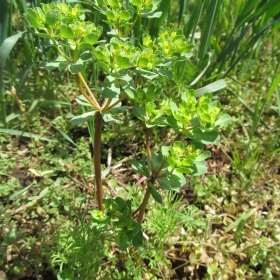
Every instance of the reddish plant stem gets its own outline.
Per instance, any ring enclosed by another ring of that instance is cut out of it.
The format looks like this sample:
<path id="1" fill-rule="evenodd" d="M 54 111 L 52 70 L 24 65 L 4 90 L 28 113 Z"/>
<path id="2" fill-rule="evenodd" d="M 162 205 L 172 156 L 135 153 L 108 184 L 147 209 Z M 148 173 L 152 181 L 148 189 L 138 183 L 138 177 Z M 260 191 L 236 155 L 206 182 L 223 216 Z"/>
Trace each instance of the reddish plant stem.
<path id="1" fill-rule="evenodd" d="M 95 116 L 95 122 L 94 143 L 94 163 L 95 177 L 97 193 L 97 198 L 98 206 L 99 210 L 104 211 L 104 207 L 102 203 L 103 195 L 102 187 L 101 170 L 101 154 L 100 156 L 101 150 L 101 137 L 102 129 L 103 119 L 100 112 L 97 112 Z"/>
<path id="2" fill-rule="evenodd" d="M 148 156 L 150 160 L 152 170 L 152 174 L 154 171 L 154 166 L 152 158 L 152 156 L 149 144 L 150 128 L 146 128 L 146 148 Z"/>
<path id="3" fill-rule="evenodd" d="M 160 166 L 157 170 L 155 170 L 152 164 L 152 158 L 148 140 L 149 138 L 149 134 L 150 132 L 148 128 L 146 131 L 146 146 L 148 154 L 149 157 L 151 162 L 152 168 L 152 183 L 153 185 L 156 180 L 156 179 L 161 177 L 161 175 L 159 175 L 162 169 L 163 169 L 166 162 L 166 160 L 163 160 L 162 164 Z M 149 184 L 147 184 L 147 187 L 145 195 L 143 200 L 141 204 L 137 209 L 138 210 L 134 211 L 132 216 L 133 216 L 138 212 L 139 212 L 138 217 L 138 222 L 141 224 L 143 220 L 145 210 L 151 193 L 150 190 Z M 179 134 L 173 141 L 173 143 L 181 138 L 182 134 Z"/>
<path id="4" fill-rule="evenodd" d="M 150 195 L 151 194 L 149 185 L 147 185 L 147 187 L 145 195 L 141 205 L 139 209 L 138 219 L 137 220 L 139 224 L 140 222 L 140 225 L 143 221 L 144 213 L 149 199 Z"/>

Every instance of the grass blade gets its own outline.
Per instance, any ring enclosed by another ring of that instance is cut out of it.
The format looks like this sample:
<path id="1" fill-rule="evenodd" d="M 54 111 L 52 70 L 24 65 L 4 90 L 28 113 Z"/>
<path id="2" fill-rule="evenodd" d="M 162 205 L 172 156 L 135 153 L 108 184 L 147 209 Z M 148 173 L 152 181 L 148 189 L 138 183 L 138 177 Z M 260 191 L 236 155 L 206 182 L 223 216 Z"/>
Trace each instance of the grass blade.
<path id="1" fill-rule="evenodd" d="M 214 25 L 218 11 L 219 4 L 220 0 L 211 0 L 213 1 L 209 1 L 209 5 L 206 12 L 206 15 L 203 22 L 201 38 L 202 38 L 199 48 L 198 57 L 199 59 L 203 59 L 206 53 L 209 46 L 210 40 L 210 38 L 212 34 Z"/>
<path id="2" fill-rule="evenodd" d="M 225 230 L 225 232 L 227 232 L 233 229 L 238 226 L 241 222 L 243 220 L 245 220 L 246 221 L 257 209 L 258 208 L 254 208 L 252 209 L 248 212 L 243 215 L 234 222 L 228 226 Z"/>
<path id="3" fill-rule="evenodd" d="M 53 142 L 53 140 L 51 140 L 45 137 L 35 134 L 29 133 L 30 132 L 25 132 L 17 130 L 9 129 L 0 129 L 0 133 L 2 133 L 18 136 L 31 138 L 40 140 L 42 141 Z"/>
<path id="4" fill-rule="evenodd" d="M 227 87 L 226 81 L 222 79 L 217 81 L 216 81 L 202 88 L 196 90 L 196 97 L 200 97 L 201 96 L 205 93 L 210 92 L 210 93 L 217 92 L 219 90 L 223 89 Z"/>
<path id="5" fill-rule="evenodd" d="M 24 32 L 20 32 L 5 39 L 3 43 L 0 48 L 0 70 L 3 69 L 4 64 L 10 53 L 13 48 L 18 40 L 26 31 L 22 31 Z"/>
<path id="6" fill-rule="evenodd" d="M 188 38 L 192 32 L 191 38 L 191 42 L 193 42 L 195 34 L 199 21 L 201 15 L 204 7 L 204 1 L 197 1 L 195 2 L 200 4 L 195 5 L 194 3 L 193 8 L 193 10 L 189 17 L 189 19 L 185 25 L 184 32 L 184 33 L 187 39 Z"/>
<path id="7" fill-rule="evenodd" d="M 11 200 L 27 191 L 30 187 L 34 186 L 34 183 L 32 183 L 32 184 L 20 190 L 9 196 L 9 200 Z"/>
<path id="8" fill-rule="evenodd" d="M 187 2 L 187 0 L 180 0 L 179 16 L 178 19 L 178 28 L 179 28 L 182 18 L 184 12 L 186 8 Z"/>

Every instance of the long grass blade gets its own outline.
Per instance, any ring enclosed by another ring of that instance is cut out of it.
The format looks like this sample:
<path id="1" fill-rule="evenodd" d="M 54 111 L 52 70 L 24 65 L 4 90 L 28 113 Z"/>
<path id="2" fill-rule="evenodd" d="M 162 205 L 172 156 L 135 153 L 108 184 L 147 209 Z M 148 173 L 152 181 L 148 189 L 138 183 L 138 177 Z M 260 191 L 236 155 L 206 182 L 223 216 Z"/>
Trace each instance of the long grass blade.
<path id="1" fill-rule="evenodd" d="M 190 35 L 191 33 L 191 42 L 193 42 L 196 30 L 202 13 L 204 6 L 205 1 L 196 1 L 197 5 L 194 4 L 192 7 L 192 11 L 190 15 L 189 14 L 189 19 L 185 25 L 184 32 L 185 36 L 188 38 Z M 189 9 L 191 8 L 190 6 Z"/>
<path id="2" fill-rule="evenodd" d="M 3 69 L 4 64 L 10 53 L 18 40 L 26 31 L 22 31 L 24 32 L 20 32 L 5 39 L 3 43 L 0 48 L 0 70 Z"/>
<path id="3" fill-rule="evenodd" d="M 202 88 L 196 90 L 196 97 L 200 97 L 201 96 L 205 93 L 209 93 L 207 92 L 213 93 L 218 91 L 227 87 L 226 81 L 222 79 L 217 81 L 216 81 Z"/>
<path id="4" fill-rule="evenodd" d="M 213 1 L 209 1 L 209 5 L 207 9 L 205 19 L 204 17 L 203 23 L 201 37 L 201 42 L 199 48 L 198 57 L 199 59 L 203 59 L 206 53 L 210 43 L 210 39 L 213 31 L 213 29 L 218 12 L 219 4 L 220 4 L 220 0 L 211 0 Z"/>
<path id="5" fill-rule="evenodd" d="M 53 142 L 53 140 L 47 138 L 36 134 L 28 133 L 30 132 L 25 132 L 17 130 L 9 129 L 1 129 L 0 127 L 0 133 L 2 133 L 18 136 L 31 138 L 40 140 L 42 141 Z"/>
<path id="6" fill-rule="evenodd" d="M 179 14 L 178 21 L 178 28 L 179 28 L 184 12 L 186 8 L 187 2 L 187 0 L 180 0 Z"/>

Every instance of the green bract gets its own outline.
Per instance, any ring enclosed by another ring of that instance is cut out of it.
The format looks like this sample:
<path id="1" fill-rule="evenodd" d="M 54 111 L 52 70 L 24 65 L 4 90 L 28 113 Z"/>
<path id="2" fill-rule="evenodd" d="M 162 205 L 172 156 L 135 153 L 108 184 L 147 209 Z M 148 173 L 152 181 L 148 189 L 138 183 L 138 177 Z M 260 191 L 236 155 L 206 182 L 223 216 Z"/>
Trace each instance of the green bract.
<path id="1" fill-rule="evenodd" d="M 171 32 L 169 28 L 167 28 L 162 31 L 160 31 L 158 41 L 161 51 L 166 57 L 171 57 L 175 54 L 180 54 L 182 55 L 187 52 L 192 48 L 192 46 L 188 44 L 187 40 L 184 36 L 182 30 L 177 30 L 176 32 L 172 31 Z"/>
<path id="2" fill-rule="evenodd" d="M 210 156 L 210 152 L 202 153 L 203 145 L 199 143 L 195 142 L 191 143 L 192 144 L 186 145 L 181 141 L 177 141 L 171 146 L 162 146 L 162 152 L 164 157 L 168 163 L 170 168 L 180 173 L 184 173 L 186 174 L 193 175 L 194 171 L 197 172 L 197 162 L 203 161 Z"/>
<path id="3" fill-rule="evenodd" d="M 57 42 L 58 45 L 65 46 L 73 50 L 79 49 L 92 48 L 92 45 L 97 43 L 102 33 L 102 27 L 96 27 L 95 24 L 90 21 L 86 22 L 82 20 L 85 18 L 83 9 L 81 5 L 77 3 L 73 8 L 71 5 L 63 3 L 58 3 L 54 4 L 41 4 L 41 8 L 27 9 L 27 14 L 24 14 L 26 18 L 37 30 L 37 35 L 46 38 L 50 38 L 54 40 L 69 40 L 65 42 Z"/>

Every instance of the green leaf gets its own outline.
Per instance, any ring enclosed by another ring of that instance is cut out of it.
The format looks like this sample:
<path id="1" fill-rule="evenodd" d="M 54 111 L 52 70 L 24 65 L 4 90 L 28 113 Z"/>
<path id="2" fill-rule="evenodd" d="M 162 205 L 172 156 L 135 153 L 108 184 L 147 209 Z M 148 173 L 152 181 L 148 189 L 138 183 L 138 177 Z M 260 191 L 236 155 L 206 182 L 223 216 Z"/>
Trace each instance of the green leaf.
<path id="1" fill-rule="evenodd" d="M 142 57 L 140 58 L 139 58 L 138 62 L 138 66 L 141 67 L 146 67 L 149 62 L 148 58 Z"/>
<path id="2" fill-rule="evenodd" d="M 158 69 L 157 72 L 160 76 L 163 76 L 171 80 L 173 75 L 172 71 L 163 69 Z"/>
<path id="3" fill-rule="evenodd" d="M 132 79 L 124 69 L 118 69 L 120 70 L 111 73 L 111 76 L 120 80 L 120 82 L 123 82 L 122 86 L 126 85 L 130 82 L 132 82 Z"/>
<path id="4" fill-rule="evenodd" d="M 128 11 L 124 10 L 120 11 L 119 15 L 120 19 L 124 21 L 128 21 L 131 17 L 130 13 Z"/>
<path id="5" fill-rule="evenodd" d="M 188 131 L 183 134 L 196 141 L 206 145 L 211 144 L 218 144 L 218 143 L 220 140 L 220 136 L 219 132 L 215 131 L 203 131 L 202 129 L 198 128 Z"/>
<path id="6" fill-rule="evenodd" d="M 64 57 L 60 56 L 59 57 L 53 60 L 47 61 L 42 62 L 39 66 L 41 66 L 39 67 L 45 69 L 49 70 L 53 70 L 61 66 L 62 65 L 64 65 L 64 67 L 68 64 L 67 60 Z"/>
<path id="7" fill-rule="evenodd" d="M 128 247 L 129 243 L 128 245 L 129 241 L 128 236 L 122 231 L 123 232 L 119 232 L 116 236 L 116 242 L 120 247 L 121 250 L 125 250 Z"/>
<path id="8" fill-rule="evenodd" d="M 114 122 L 119 123 L 120 121 L 120 119 L 109 111 L 109 112 L 102 113 L 103 120 L 106 122 Z"/>
<path id="9" fill-rule="evenodd" d="M 72 29 L 68 26 L 62 24 L 60 27 L 60 36 L 66 39 L 71 39 L 75 38 L 75 36 Z"/>
<path id="10" fill-rule="evenodd" d="M 236 244 L 237 243 L 238 245 L 239 241 L 239 240 L 242 236 L 242 230 L 244 227 L 246 223 L 246 220 L 245 219 L 241 219 L 234 234 L 234 238 L 233 238 Z"/>
<path id="11" fill-rule="evenodd" d="M 160 18 L 162 14 L 162 12 L 158 11 L 159 12 L 147 13 L 141 13 L 141 17 L 142 16 L 149 18 Z"/>
<path id="12" fill-rule="evenodd" d="M 195 160 L 196 161 L 203 161 L 208 158 L 211 157 L 211 152 L 210 151 L 206 151 L 204 152 L 198 156 Z"/>
<path id="13" fill-rule="evenodd" d="M 133 246 L 138 247 L 142 245 L 143 243 L 143 233 L 141 229 L 137 234 L 133 236 L 132 241 Z"/>
<path id="14" fill-rule="evenodd" d="M 87 112 L 81 115 L 77 116 L 76 116 L 70 120 L 70 121 L 72 125 L 76 125 L 80 124 L 84 122 L 90 118 L 95 115 L 96 111 L 90 111 L 92 112 Z"/>
<path id="15" fill-rule="evenodd" d="M 44 26 L 39 19 L 36 13 L 33 9 L 29 8 L 27 8 L 27 13 L 24 14 L 24 16 L 28 22 L 36 28 L 39 29 L 43 29 L 44 27 Z"/>
<path id="16" fill-rule="evenodd" d="M 104 212 L 97 209 L 95 209 L 90 212 L 90 213 L 93 219 L 99 221 L 104 221 L 107 217 L 105 213 Z"/>
<path id="17" fill-rule="evenodd" d="M 72 74 L 76 74 L 82 71 L 84 63 L 85 62 L 81 59 L 79 59 L 74 63 L 68 64 L 67 67 Z"/>
<path id="18" fill-rule="evenodd" d="M 127 211 L 128 210 L 128 206 L 125 200 L 120 197 L 116 197 L 115 200 L 116 204 L 117 202 L 118 207 L 118 211 L 123 212 Z M 129 214 L 128 212 L 127 214 Z"/>
<path id="19" fill-rule="evenodd" d="M 49 10 L 46 14 L 45 16 L 46 24 L 51 28 L 55 26 L 59 19 L 58 18 L 58 12 L 54 10 Z"/>
<path id="20" fill-rule="evenodd" d="M 133 114 L 138 118 L 143 121 L 145 120 L 145 114 L 146 116 L 145 109 L 144 107 L 137 107 L 133 106 L 132 111 Z"/>
<path id="21" fill-rule="evenodd" d="M 102 62 L 98 61 L 100 62 L 97 62 L 98 67 L 103 69 L 104 70 L 108 73 L 110 73 L 110 69 L 108 65 L 106 63 Z"/>
<path id="22" fill-rule="evenodd" d="M 92 104 L 90 104 L 88 100 L 82 95 L 80 95 L 76 97 L 76 102 L 81 105 L 84 106 L 93 107 Z"/>
<path id="23" fill-rule="evenodd" d="M 94 49 L 94 54 L 97 59 L 102 60 L 106 62 L 110 62 L 109 56 L 107 54 L 107 50 L 103 47 L 98 47 Z"/>
<path id="24" fill-rule="evenodd" d="M 135 160 L 131 160 L 130 162 L 131 166 L 134 171 L 147 177 L 151 176 L 150 175 L 150 174 L 146 166 L 146 163 L 144 159 L 143 159 L 138 162 Z"/>
<path id="25" fill-rule="evenodd" d="M 131 4 L 135 6 L 140 7 L 142 6 L 142 1 L 140 0 L 132 0 L 131 3 Z"/>
<path id="26" fill-rule="evenodd" d="M 115 98 L 119 96 L 120 92 L 120 86 L 118 81 L 116 81 L 114 77 L 109 75 L 108 77 L 107 75 L 103 83 L 103 88 L 101 93 L 103 98 Z"/>
<path id="27" fill-rule="evenodd" d="M 77 147 L 76 143 L 72 140 L 70 136 L 69 136 L 61 130 L 59 129 L 47 120 L 44 121 L 46 121 L 55 129 L 68 141 L 72 144 Z"/>
<path id="28" fill-rule="evenodd" d="M 163 205 L 162 197 L 161 196 L 153 186 L 152 183 L 149 183 L 149 185 L 152 197 L 156 200 L 154 201 L 156 201 L 162 205 Z"/>
<path id="29" fill-rule="evenodd" d="M 231 116 L 227 115 L 229 114 L 224 114 L 222 115 L 221 115 L 215 123 L 215 127 L 217 128 L 221 128 L 228 124 L 231 120 Z"/>
<path id="30" fill-rule="evenodd" d="M 79 44 L 78 47 L 79 50 L 88 49 L 93 49 L 93 47 L 90 43 L 84 42 L 83 42 Z"/>
<path id="31" fill-rule="evenodd" d="M 152 80 L 158 77 L 158 74 L 144 69 L 136 69 L 136 72 L 145 78 L 150 79 L 148 80 Z"/>
<path id="32" fill-rule="evenodd" d="M 181 187 L 186 184 L 186 181 L 184 175 L 176 171 L 171 172 L 173 173 L 167 175 L 167 176 L 162 178 L 158 178 L 157 181 L 161 187 L 162 188 L 166 190 L 173 190 L 177 192 L 178 192 Z"/>
<path id="33" fill-rule="evenodd" d="M 92 45 L 97 43 L 100 36 L 98 36 L 100 35 L 96 33 L 92 33 L 87 35 L 83 38 L 83 42 L 84 41 L 88 43 L 92 44 Z"/>
<path id="34" fill-rule="evenodd" d="M 0 185 L 0 191 L 12 190 L 11 189 L 8 185 Z M 4 173 L 0 173 L 2 175 L 4 175 Z"/>
<path id="35" fill-rule="evenodd" d="M 84 62 L 92 60 L 92 52 L 90 51 L 85 51 L 79 55 L 79 59 L 80 59 Z"/>
<path id="36" fill-rule="evenodd" d="M 152 159 L 153 163 L 155 169 L 158 169 L 161 165 L 163 161 L 163 158 L 162 153 L 154 153 L 153 151 L 152 155 Z M 148 161 L 147 161 L 150 168 L 151 168 L 150 162 L 149 158 Z"/>
<path id="37" fill-rule="evenodd" d="M 109 10 L 106 11 L 106 16 L 109 21 L 115 21 L 115 15 L 113 11 Z"/>
<path id="38" fill-rule="evenodd" d="M 207 171 L 207 167 L 205 161 L 194 161 L 192 166 L 189 168 L 193 171 L 189 172 L 188 173 L 188 174 L 194 176 L 198 176 L 202 175 Z"/>
<path id="39" fill-rule="evenodd" d="M 126 69 L 130 67 L 131 63 L 130 64 L 130 59 L 126 57 L 121 56 L 117 56 L 116 61 L 117 65 L 121 68 Z"/>

